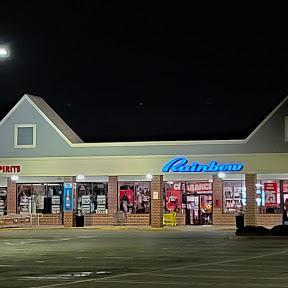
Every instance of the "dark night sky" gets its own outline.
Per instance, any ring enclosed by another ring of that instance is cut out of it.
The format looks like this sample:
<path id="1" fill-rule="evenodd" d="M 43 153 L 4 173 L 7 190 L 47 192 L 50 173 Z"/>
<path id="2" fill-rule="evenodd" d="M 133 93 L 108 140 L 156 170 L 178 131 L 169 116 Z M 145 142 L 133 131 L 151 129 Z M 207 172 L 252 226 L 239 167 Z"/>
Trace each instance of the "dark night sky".
<path id="1" fill-rule="evenodd" d="M 277 22 L 269 13 L 257 18 L 255 13 L 236 15 L 233 9 L 222 16 L 213 9 L 186 6 L 177 1 L 172 5 L 163 1 L 146 2 L 104 1 L 66 1 L 46 1 L 2 1 L 0 15 L 0 44 L 10 44 L 13 57 L 8 61 L 0 61 L 0 119 L 8 112 L 24 93 L 43 97 L 84 141 L 171 140 L 232 139 L 245 138 L 286 95 L 288 88 L 288 50 L 286 18 L 278 17 Z"/>

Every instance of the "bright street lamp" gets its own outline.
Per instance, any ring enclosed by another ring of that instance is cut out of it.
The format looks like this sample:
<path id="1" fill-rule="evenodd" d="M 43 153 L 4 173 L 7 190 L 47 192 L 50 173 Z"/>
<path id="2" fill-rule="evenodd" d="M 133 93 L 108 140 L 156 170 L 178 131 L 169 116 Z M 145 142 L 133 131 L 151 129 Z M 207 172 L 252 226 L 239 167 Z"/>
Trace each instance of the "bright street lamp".
<path id="1" fill-rule="evenodd" d="M 8 58 L 10 56 L 10 52 L 8 48 L 4 46 L 0 46 L 0 58 Z"/>

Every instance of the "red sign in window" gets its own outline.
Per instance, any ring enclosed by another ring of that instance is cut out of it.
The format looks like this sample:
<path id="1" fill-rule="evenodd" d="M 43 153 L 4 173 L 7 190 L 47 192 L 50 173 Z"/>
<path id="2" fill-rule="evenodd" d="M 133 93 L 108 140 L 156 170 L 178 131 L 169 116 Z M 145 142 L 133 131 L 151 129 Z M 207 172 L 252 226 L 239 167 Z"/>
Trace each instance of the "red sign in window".
<path id="1" fill-rule="evenodd" d="M 277 183 L 264 183 L 265 199 L 265 206 L 268 207 L 276 207 L 278 206 L 277 201 Z"/>

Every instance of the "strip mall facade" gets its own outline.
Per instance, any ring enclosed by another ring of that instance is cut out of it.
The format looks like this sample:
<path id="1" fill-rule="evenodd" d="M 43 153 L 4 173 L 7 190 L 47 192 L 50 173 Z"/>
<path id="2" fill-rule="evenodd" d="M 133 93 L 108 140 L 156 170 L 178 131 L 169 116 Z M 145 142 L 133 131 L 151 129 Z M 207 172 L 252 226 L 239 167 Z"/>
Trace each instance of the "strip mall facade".
<path id="1" fill-rule="evenodd" d="M 246 224 L 271 226 L 281 224 L 284 203 L 288 196 L 288 98 L 283 100 L 245 140 L 142 142 L 84 143 L 42 98 L 25 94 L 0 123 L 0 211 L 1 223 L 7 224 L 17 218 L 38 215 L 38 225 L 60 225 L 71 226 L 75 225 L 75 215 L 84 215 L 86 225 L 113 225 L 120 224 L 159 227 L 163 226 L 163 213 L 177 212 L 177 225 L 235 225 L 235 211 L 244 210 Z"/>

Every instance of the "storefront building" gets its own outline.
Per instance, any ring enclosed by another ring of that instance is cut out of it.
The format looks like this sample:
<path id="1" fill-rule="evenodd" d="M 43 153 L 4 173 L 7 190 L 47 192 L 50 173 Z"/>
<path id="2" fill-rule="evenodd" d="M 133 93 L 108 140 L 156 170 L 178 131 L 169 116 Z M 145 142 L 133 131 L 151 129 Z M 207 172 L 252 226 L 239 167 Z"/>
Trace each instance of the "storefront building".
<path id="1" fill-rule="evenodd" d="M 288 97 L 283 100 L 245 140 L 131 142 L 101 143 L 84 143 L 42 98 L 25 94 L 0 123 L 0 223 L 9 224 L 18 219 L 29 219 L 39 225 L 58 225 L 71 226 L 75 225 L 75 215 L 84 215 L 85 225 L 149 225 L 160 228 L 163 224 L 163 213 L 177 212 L 177 225 L 235 225 L 235 212 L 241 210 L 245 212 L 245 224 L 270 226 L 282 223 L 282 215 L 285 201 L 288 197 Z"/>

